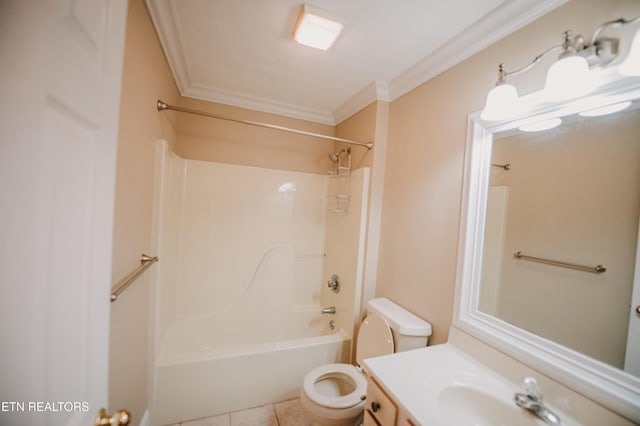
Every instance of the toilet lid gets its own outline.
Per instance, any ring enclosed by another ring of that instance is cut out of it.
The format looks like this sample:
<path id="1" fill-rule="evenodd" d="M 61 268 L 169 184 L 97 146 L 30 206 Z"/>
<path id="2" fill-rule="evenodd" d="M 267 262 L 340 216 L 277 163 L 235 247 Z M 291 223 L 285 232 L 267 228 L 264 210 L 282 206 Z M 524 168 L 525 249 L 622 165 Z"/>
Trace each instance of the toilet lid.
<path id="1" fill-rule="evenodd" d="M 390 354 L 394 353 L 394 344 L 391 330 L 386 321 L 381 317 L 375 314 L 369 313 L 361 324 L 358 335 L 356 354 L 356 362 L 361 366 L 364 359 Z"/>

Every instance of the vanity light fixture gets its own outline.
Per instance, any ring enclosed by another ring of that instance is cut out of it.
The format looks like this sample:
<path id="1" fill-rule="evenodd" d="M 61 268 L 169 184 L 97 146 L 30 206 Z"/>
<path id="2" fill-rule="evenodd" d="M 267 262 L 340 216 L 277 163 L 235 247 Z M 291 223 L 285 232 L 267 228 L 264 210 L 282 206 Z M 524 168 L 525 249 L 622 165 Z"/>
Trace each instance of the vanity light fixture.
<path id="1" fill-rule="evenodd" d="M 481 119 L 488 121 L 495 121 L 512 117 L 518 115 L 520 104 L 517 89 L 506 81 L 506 74 L 505 64 L 500 64 L 498 72 L 498 80 L 495 87 L 488 93 L 485 107 L 481 114 Z"/>
<path id="2" fill-rule="evenodd" d="M 342 24 L 336 21 L 327 13 L 317 8 L 303 3 L 295 28 L 293 36 L 294 40 L 303 45 L 326 51 L 335 41 L 343 28 Z"/>
<path id="3" fill-rule="evenodd" d="M 495 86 L 488 94 L 485 107 L 481 114 L 481 119 L 488 121 L 497 121 L 512 118 L 520 114 L 524 109 L 515 87 L 507 82 L 507 78 L 523 73 L 529 70 L 549 54 L 560 51 L 557 61 L 552 64 L 547 73 L 546 83 L 541 95 L 540 100 L 544 102 L 557 102 L 577 98 L 590 92 L 598 86 L 592 69 L 597 68 L 605 68 L 618 56 L 619 39 L 599 37 L 603 30 L 610 27 L 619 28 L 629 24 L 635 24 L 640 23 L 640 16 L 629 20 L 621 19 L 605 22 L 596 29 L 588 42 L 580 35 L 574 37 L 569 30 L 563 34 L 563 44 L 552 47 L 535 57 L 531 63 L 515 71 L 507 72 L 504 64 L 499 65 L 499 76 Z M 635 34 L 633 42 L 626 59 L 619 67 L 619 72 L 625 75 L 640 75 L 640 29 Z"/>
<path id="4" fill-rule="evenodd" d="M 627 57 L 624 62 L 620 66 L 619 71 L 622 75 L 631 76 L 640 76 L 640 29 L 636 31 L 636 32 L 630 48 L 629 53 Z"/>
<path id="5" fill-rule="evenodd" d="M 571 33 L 567 31 L 563 34 L 564 40 L 562 47 L 563 51 L 557 61 L 552 64 L 547 73 L 546 83 L 543 92 L 543 99 L 549 101 L 563 101 L 576 98 L 585 95 L 595 88 L 596 84 L 594 78 L 590 72 L 589 65 L 585 57 L 579 55 L 571 39 Z"/>

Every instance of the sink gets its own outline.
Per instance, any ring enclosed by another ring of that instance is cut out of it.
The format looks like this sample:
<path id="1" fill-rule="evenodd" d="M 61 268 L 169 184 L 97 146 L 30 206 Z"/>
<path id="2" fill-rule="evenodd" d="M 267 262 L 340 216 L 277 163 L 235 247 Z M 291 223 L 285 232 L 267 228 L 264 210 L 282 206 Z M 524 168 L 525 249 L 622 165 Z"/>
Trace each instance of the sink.
<path id="1" fill-rule="evenodd" d="M 514 382 L 483 364 L 451 344 L 446 343 L 441 345 L 397 353 L 392 355 L 366 359 L 364 363 L 367 373 L 374 376 L 393 396 L 418 424 L 433 426 L 548 426 L 544 421 L 528 410 L 518 407 L 514 400 L 515 394 L 524 390 L 522 382 Z M 546 405 L 550 410 L 557 414 L 562 421 L 562 426 L 573 426 L 586 423 L 577 421 L 560 407 Z"/>
<path id="2" fill-rule="evenodd" d="M 497 399 L 484 391 L 461 385 L 447 386 L 440 390 L 437 397 L 441 416 L 444 424 L 460 426 L 512 426 L 516 425 L 529 426 L 545 425 L 545 423 L 530 413 L 516 406 L 512 399 Z"/>
<path id="3" fill-rule="evenodd" d="M 517 406 L 514 401 L 514 395 L 518 389 L 486 370 L 464 359 L 454 360 L 450 357 L 448 361 L 456 363 L 431 374 L 428 379 L 428 385 L 423 391 L 422 396 L 425 407 L 429 412 L 429 418 L 424 418 L 425 424 L 441 426 L 549 426 L 532 413 Z"/>

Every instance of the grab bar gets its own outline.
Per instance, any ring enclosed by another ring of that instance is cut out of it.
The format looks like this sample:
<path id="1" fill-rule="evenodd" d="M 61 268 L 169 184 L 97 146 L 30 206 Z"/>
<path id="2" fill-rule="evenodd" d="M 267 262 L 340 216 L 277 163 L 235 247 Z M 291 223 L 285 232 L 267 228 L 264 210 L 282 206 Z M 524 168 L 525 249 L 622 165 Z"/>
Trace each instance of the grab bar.
<path id="1" fill-rule="evenodd" d="M 123 291 L 131 284 L 154 263 L 160 259 L 156 256 L 152 257 L 145 254 L 142 254 L 140 262 L 141 264 L 133 271 L 122 279 L 112 287 L 110 301 L 114 302 Z"/>
<path id="2" fill-rule="evenodd" d="M 514 253 L 514 257 L 520 259 L 525 260 L 557 266 L 578 270 L 587 272 L 598 273 L 602 273 L 606 271 L 606 267 L 599 264 L 594 267 L 581 265 L 565 262 L 558 261 L 542 258 L 530 256 L 523 254 L 520 250 L 519 252 Z"/>

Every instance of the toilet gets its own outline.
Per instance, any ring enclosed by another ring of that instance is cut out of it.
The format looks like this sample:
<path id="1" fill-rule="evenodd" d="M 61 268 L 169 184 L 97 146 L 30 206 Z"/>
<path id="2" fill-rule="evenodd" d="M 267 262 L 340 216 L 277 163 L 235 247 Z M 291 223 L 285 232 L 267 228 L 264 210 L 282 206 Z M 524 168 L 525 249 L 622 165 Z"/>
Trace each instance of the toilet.
<path id="1" fill-rule="evenodd" d="M 364 359 L 418 348 L 426 346 L 431 332 L 431 325 L 425 321 L 404 309 L 387 298 L 374 298 L 367 303 L 367 315 L 359 328 L 356 351 L 356 366 L 349 364 L 327 364 L 316 367 L 305 375 L 300 393 L 302 405 L 316 423 L 325 426 L 359 425 L 364 411 L 367 388 L 367 379 L 360 366 Z"/>

